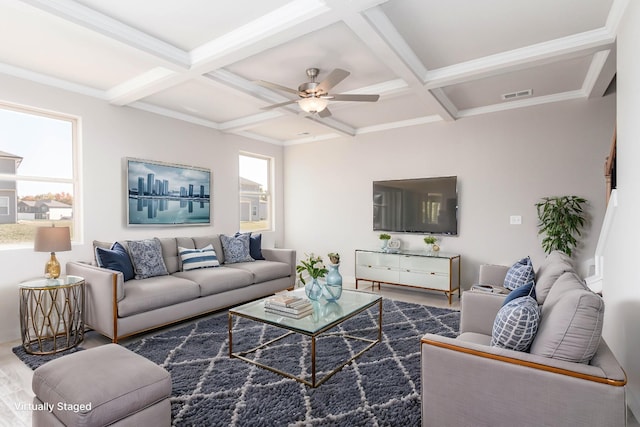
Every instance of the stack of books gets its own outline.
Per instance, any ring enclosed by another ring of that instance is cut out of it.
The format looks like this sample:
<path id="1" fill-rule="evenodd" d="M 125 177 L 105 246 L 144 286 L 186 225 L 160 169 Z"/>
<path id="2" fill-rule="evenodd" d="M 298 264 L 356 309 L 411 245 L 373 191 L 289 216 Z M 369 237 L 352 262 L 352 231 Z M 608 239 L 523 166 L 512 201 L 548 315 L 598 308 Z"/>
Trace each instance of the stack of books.
<path id="1" fill-rule="evenodd" d="M 309 300 L 297 296 L 287 295 L 276 295 L 265 300 L 265 311 L 271 313 L 283 316 L 299 319 L 307 316 L 313 313 L 313 307 Z"/>

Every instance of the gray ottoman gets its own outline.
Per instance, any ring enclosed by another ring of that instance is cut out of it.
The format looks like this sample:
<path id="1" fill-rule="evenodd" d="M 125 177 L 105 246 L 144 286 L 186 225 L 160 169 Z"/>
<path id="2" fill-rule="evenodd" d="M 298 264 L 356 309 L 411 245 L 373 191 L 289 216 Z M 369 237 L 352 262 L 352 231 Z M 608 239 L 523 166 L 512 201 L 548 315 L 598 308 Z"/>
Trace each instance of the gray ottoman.
<path id="1" fill-rule="evenodd" d="M 32 383 L 32 389 L 35 394 L 32 421 L 32 426 L 103 426 L 107 425 L 122 426 L 169 426 L 171 422 L 171 409 L 169 399 L 171 392 L 171 378 L 168 372 L 154 363 L 116 344 L 108 344 L 102 346 L 64 356 L 43 365 L 35 370 Z"/>

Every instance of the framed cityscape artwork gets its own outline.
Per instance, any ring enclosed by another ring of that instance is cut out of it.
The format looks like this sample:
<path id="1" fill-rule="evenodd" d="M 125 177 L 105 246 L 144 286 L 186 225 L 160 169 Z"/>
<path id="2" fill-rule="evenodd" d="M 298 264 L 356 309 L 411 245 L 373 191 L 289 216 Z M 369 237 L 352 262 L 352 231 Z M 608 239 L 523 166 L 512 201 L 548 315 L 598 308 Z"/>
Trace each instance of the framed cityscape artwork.
<path id="1" fill-rule="evenodd" d="M 127 202 L 127 224 L 131 226 L 144 225 L 207 225 L 211 223 L 211 199 L 212 175 L 210 169 L 131 158 L 126 158 Z"/>

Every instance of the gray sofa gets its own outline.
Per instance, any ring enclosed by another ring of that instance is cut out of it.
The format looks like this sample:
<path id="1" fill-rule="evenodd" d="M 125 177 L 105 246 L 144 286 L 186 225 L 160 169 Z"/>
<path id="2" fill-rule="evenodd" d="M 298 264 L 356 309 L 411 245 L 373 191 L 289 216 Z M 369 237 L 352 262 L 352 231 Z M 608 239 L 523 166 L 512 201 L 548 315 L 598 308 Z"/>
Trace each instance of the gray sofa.
<path id="1" fill-rule="evenodd" d="M 265 296 L 294 287 L 296 251 L 287 249 L 261 248 L 264 260 L 227 264 L 219 235 L 197 237 L 160 238 L 163 259 L 169 274 L 141 279 L 125 280 L 122 272 L 99 267 L 90 262 L 71 261 L 66 264 L 66 274 L 84 277 L 85 281 L 85 323 L 91 328 L 116 342 L 122 338 Z M 214 247 L 220 267 L 183 271 L 178 247 L 194 249 L 203 248 L 210 244 Z"/>
<path id="2" fill-rule="evenodd" d="M 460 335 L 454 339 L 428 334 L 421 340 L 422 426 L 475 426 L 626 426 L 625 373 L 604 341 L 600 337 L 604 306 L 600 297 L 584 287 L 583 281 L 577 277 L 566 257 L 552 253 L 536 273 L 540 314 L 537 332 L 528 351 L 518 351 L 491 345 L 494 321 L 506 295 L 473 291 L 464 292 L 461 301 Z M 508 267 L 485 264 L 480 271 L 480 283 L 498 286 L 503 283 Z M 581 363 L 574 360 L 584 356 L 588 358 Z"/>

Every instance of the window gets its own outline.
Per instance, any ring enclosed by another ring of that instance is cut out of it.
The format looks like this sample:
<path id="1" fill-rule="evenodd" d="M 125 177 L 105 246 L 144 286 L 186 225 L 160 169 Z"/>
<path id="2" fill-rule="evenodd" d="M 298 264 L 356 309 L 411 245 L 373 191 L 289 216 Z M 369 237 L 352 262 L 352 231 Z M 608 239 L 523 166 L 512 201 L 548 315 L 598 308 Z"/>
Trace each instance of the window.
<path id="1" fill-rule="evenodd" d="M 77 201 L 73 194 L 78 194 L 76 178 L 76 146 L 77 122 L 74 118 L 52 113 L 0 103 L 0 245 L 32 244 L 36 228 L 53 224 L 70 227 L 72 239 L 77 240 L 79 236 L 75 226 L 78 222 Z"/>
<path id="2" fill-rule="evenodd" d="M 272 196 L 271 192 L 272 184 L 272 171 L 273 159 L 267 157 L 246 153 L 239 154 L 239 172 L 240 230 L 244 232 L 270 230 L 272 227 L 271 223 L 272 219 Z"/>

